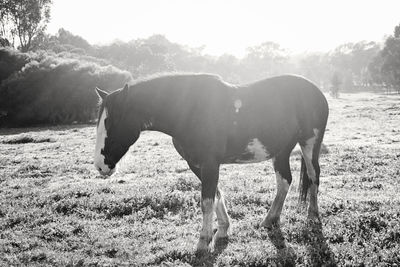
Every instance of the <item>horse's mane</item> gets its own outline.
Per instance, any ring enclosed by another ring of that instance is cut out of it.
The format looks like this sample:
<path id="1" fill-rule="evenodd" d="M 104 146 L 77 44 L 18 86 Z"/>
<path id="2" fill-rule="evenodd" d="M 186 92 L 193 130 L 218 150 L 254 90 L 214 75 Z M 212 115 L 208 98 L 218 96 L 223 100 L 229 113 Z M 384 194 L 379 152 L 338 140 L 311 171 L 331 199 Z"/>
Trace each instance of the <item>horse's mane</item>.
<path id="1" fill-rule="evenodd" d="M 201 77 L 207 80 L 212 80 L 231 87 L 235 87 L 235 85 L 230 84 L 222 79 L 219 75 L 207 73 L 183 72 L 163 72 L 159 73 L 148 75 L 135 80 L 129 83 L 128 87 L 131 92 L 145 87 L 147 83 L 154 82 L 162 82 L 163 79 L 172 79 L 175 77 L 196 77 L 200 78 Z M 98 118 L 97 122 L 98 122 L 102 113 L 104 109 L 104 101 L 100 99 L 98 102 Z M 121 92 L 122 88 L 110 93 L 110 95 L 117 94 Z M 108 104 L 112 104 L 112 102 L 108 102 Z"/>
<path id="2" fill-rule="evenodd" d="M 207 73 L 186 72 L 161 72 L 159 73 L 151 74 L 140 78 L 135 80 L 134 81 L 134 82 L 130 84 L 130 87 L 135 86 L 146 83 L 150 81 L 155 81 L 161 79 L 169 78 L 186 76 L 187 77 L 192 76 L 199 77 L 201 76 L 217 80 L 223 83 L 226 83 L 219 75 Z"/>

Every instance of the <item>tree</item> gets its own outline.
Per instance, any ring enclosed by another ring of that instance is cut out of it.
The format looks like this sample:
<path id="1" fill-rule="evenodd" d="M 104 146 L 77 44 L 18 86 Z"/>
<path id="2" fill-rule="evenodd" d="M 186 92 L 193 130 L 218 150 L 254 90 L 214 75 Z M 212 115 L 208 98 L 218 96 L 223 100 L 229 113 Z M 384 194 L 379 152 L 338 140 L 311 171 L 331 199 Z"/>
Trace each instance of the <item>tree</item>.
<path id="1" fill-rule="evenodd" d="M 389 36 L 386 40 L 383 48 L 380 52 L 375 58 L 370 65 L 369 68 L 372 77 L 375 83 L 384 84 L 387 90 L 394 89 L 400 94 L 400 25 L 395 27 L 393 36 Z"/>
<path id="2" fill-rule="evenodd" d="M 215 73 L 219 75 L 225 80 L 228 82 L 237 84 L 242 82 L 238 74 L 238 71 L 240 67 L 239 63 L 241 62 L 234 56 L 229 54 L 224 54 L 220 56 L 214 61 L 214 62 L 213 66 L 211 68 L 211 72 Z"/>
<path id="3" fill-rule="evenodd" d="M 247 53 L 245 57 L 242 61 L 242 66 L 245 72 L 246 73 L 241 74 L 245 81 L 250 81 L 259 79 L 288 72 L 288 58 L 287 51 L 278 44 L 273 42 L 266 42 L 259 45 L 247 48 Z"/>
<path id="4" fill-rule="evenodd" d="M 90 50 L 91 48 L 91 46 L 88 41 L 87 41 L 83 38 L 81 36 L 75 35 L 68 31 L 62 28 L 61 28 L 58 30 L 57 39 L 60 44 L 68 44 L 74 46 L 74 47 L 83 49 L 86 51 Z"/>
<path id="5" fill-rule="evenodd" d="M 396 38 L 400 38 L 400 24 L 396 26 L 394 32 L 394 37 Z"/>
<path id="6" fill-rule="evenodd" d="M 312 81 L 320 87 L 320 89 L 327 90 L 329 89 L 331 76 L 332 76 L 332 67 L 330 64 L 330 59 L 327 53 L 306 53 L 296 56 L 299 58 L 294 58 L 297 66 L 295 73 L 297 73 L 304 76 Z"/>
<path id="7" fill-rule="evenodd" d="M 368 76 L 368 83 L 373 85 L 375 87 L 380 88 L 378 87 L 385 88 L 384 83 L 384 78 L 382 72 L 382 67 L 384 59 L 381 52 L 379 52 L 371 61 L 368 66 L 367 72 Z"/>
<path id="8" fill-rule="evenodd" d="M 335 98 L 338 98 L 339 94 L 340 87 L 342 83 L 339 73 L 336 70 L 333 75 L 331 79 L 331 86 L 330 91 L 331 95 Z"/>
<path id="9" fill-rule="evenodd" d="M 392 87 L 400 93 L 400 38 L 390 37 L 385 41 L 385 46 L 382 51 L 383 62 L 381 71 L 384 78 L 386 84 Z"/>
<path id="10" fill-rule="evenodd" d="M 7 38 L 9 35 L 12 39 L 12 43 L 14 46 L 14 38 L 17 37 L 19 42 L 19 47 L 21 51 L 26 51 L 30 50 L 33 38 L 40 33 L 43 33 L 50 19 L 50 6 L 53 0 L 1 0 L 0 7 L 1 7 L 0 18 L 2 33 L 3 38 Z"/>
<path id="11" fill-rule="evenodd" d="M 14 45 L 15 35 L 15 31 L 11 26 L 10 28 L 11 22 L 11 18 L 10 13 L 11 7 L 13 4 L 11 0 L 0 0 L 0 36 L 1 46 L 12 46 Z"/>
<path id="12" fill-rule="evenodd" d="M 11 45 L 8 39 L 1 37 L 0 38 L 0 47 L 7 47 Z"/>
<path id="13" fill-rule="evenodd" d="M 373 59 L 380 51 L 380 46 L 374 42 L 370 42 L 363 41 L 355 43 L 347 43 L 339 46 L 330 54 L 332 68 L 340 71 L 344 78 L 345 83 L 344 85 L 346 90 L 351 90 L 355 86 L 364 86 L 368 85 L 368 74 L 367 70 L 369 64 Z"/>
<path id="14" fill-rule="evenodd" d="M 44 32 L 39 32 L 33 39 L 31 43 L 31 50 L 35 51 L 38 50 L 50 50 L 56 52 L 56 53 L 67 52 L 84 55 L 88 55 L 92 52 L 93 48 L 89 43 L 89 42 L 80 36 L 75 35 L 68 31 L 61 27 L 56 35 L 47 34 Z"/>

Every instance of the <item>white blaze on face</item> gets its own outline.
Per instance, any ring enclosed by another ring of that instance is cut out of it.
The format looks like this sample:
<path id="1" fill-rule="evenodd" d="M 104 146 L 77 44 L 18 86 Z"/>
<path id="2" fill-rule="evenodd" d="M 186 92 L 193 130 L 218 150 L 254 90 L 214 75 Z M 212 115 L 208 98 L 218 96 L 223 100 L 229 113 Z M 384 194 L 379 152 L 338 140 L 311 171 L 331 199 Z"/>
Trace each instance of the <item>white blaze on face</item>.
<path id="1" fill-rule="evenodd" d="M 110 169 L 104 162 L 105 157 L 102 153 L 101 155 L 101 150 L 104 149 L 105 144 L 105 140 L 107 136 L 107 132 L 105 126 L 105 120 L 107 117 L 107 112 L 105 108 L 104 108 L 102 113 L 100 117 L 97 129 L 97 134 L 95 150 L 94 159 L 94 163 L 97 170 L 102 174 L 112 174 L 113 170 Z"/>

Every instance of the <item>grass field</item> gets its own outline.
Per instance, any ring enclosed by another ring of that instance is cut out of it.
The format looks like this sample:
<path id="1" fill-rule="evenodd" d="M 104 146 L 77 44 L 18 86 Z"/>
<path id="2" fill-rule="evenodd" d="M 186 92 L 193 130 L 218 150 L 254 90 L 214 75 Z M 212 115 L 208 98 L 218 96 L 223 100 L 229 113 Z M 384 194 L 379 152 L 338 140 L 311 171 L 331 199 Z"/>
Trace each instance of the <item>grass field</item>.
<path id="1" fill-rule="evenodd" d="M 244 165 L 225 165 L 221 167 L 220 187 L 224 191 L 233 225 L 228 245 L 218 247 L 211 254 L 197 257 L 194 253 L 201 223 L 199 182 L 173 148 L 170 137 L 157 132 L 145 132 L 120 163 L 119 172 L 107 180 L 100 177 L 93 167 L 93 154 L 95 138 L 93 125 L 0 130 L 0 266 L 119 266 L 123 265 L 204 266 L 282 266 L 301 265 L 400 266 L 400 96 L 364 94 L 344 94 L 338 99 L 328 98 L 331 111 L 324 143 L 324 152 L 321 157 L 321 181 L 319 197 L 321 224 L 307 223 L 305 212 L 298 212 L 297 205 L 300 158 L 299 152 L 295 150 L 290 161 L 294 179 L 281 217 L 281 227 L 271 230 L 259 229 L 258 225 L 267 213 L 275 194 L 275 176 L 270 162 Z"/>

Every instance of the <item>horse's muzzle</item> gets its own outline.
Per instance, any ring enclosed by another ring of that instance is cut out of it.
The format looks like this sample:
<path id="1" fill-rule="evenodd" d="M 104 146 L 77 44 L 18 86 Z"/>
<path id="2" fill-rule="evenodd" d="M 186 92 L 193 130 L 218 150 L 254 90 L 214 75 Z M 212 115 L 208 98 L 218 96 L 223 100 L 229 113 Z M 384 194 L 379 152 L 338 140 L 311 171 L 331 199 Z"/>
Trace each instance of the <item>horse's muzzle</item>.
<path id="1" fill-rule="evenodd" d="M 110 176 L 115 173 L 115 169 L 117 168 L 113 167 L 115 168 L 102 167 L 96 166 L 95 167 L 102 176 Z"/>

